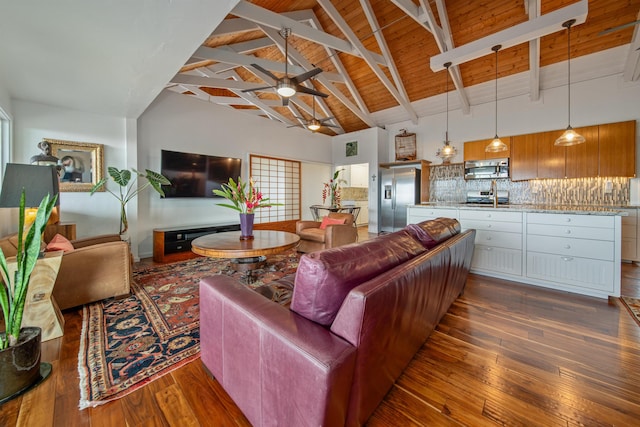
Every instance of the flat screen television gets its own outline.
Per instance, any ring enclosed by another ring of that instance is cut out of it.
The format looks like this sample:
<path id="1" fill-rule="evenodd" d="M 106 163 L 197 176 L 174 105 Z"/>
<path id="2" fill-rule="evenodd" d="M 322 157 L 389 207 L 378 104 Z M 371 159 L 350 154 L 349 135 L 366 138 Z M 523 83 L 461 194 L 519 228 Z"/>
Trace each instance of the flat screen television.
<path id="1" fill-rule="evenodd" d="M 161 150 L 161 173 L 171 181 L 171 185 L 162 186 L 166 198 L 209 198 L 220 197 L 213 194 L 213 189 L 221 189 L 221 185 L 228 182 L 229 178 L 236 180 L 241 176 L 241 159 L 180 152 L 165 150 Z"/>

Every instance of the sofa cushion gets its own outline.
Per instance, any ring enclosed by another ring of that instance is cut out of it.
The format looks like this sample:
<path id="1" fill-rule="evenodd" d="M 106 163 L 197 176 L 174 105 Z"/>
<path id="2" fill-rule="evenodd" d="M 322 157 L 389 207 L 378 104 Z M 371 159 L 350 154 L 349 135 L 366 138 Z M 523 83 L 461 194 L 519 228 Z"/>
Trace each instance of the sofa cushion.
<path id="1" fill-rule="evenodd" d="M 377 237 L 359 244 L 353 244 L 306 254 L 301 257 L 296 274 L 291 310 L 313 321 L 326 326 L 333 322 L 344 299 L 353 288 L 402 263 L 424 252 L 425 248 L 406 231 L 402 230 L 397 232 Z"/>
<path id="2" fill-rule="evenodd" d="M 432 220 L 428 220 L 417 224 L 410 224 L 405 228 L 409 234 L 421 243 L 425 248 L 430 249 L 447 240 L 453 236 L 460 233 L 460 225 L 457 219 L 440 217 Z"/>
<path id="3" fill-rule="evenodd" d="M 61 250 L 65 252 L 70 252 L 74 250 L 74 248 L 70 241 L 60 234 L 56 234 L 46 246 L 45 251 L 50 252 L 55 251 L 59 251 Z"/>
<path id="4" fill-rule="evenodd" d="M 327 216 L 325 216 L 322 220 L 321 224 L 319 228 L 323 230 L 329 225 L 338 225 L 345 224 L 345 219 L 331 218 Z"/>
<path id="5" fill-rule="evenodd" d="M 308 228 L 297 232 L 301 239 L 317 242 L 324 243 L 325 239 L 325 231 L 318 228 Z"/>

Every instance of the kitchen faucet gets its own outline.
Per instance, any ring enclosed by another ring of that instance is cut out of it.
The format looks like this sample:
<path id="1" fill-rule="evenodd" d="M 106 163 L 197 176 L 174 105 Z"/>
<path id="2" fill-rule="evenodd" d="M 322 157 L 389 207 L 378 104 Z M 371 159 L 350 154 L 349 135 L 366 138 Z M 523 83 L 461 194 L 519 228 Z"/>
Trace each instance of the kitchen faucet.
<path id="1" fill-rule="evenodd" d="M 493 204 L 494 209 L 498 206 L 498 195 L 497 182 L 494 178 L 491 183 L 490 190 L 490 194 L 492 198 Z"/>

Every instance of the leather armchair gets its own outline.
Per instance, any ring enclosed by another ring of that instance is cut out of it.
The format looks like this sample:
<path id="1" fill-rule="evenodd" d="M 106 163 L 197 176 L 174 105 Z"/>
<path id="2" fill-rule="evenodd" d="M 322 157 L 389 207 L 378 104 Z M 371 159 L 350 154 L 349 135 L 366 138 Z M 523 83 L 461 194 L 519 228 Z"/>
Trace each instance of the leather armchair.
<path id="1" fill-rule="evenodd" d="M 321 222 L 315 221 L 297 221 L 296 226 L 296 232 L 300 237 L 300 242 L 297 248 L 298 252 L 311 252 L 340 246 L 356 242 L 357 240 L 357 229 L 354 225 L 354 218 L 352 214 L 331 212 L 328 217 L 334 219 L 340 219 L 346 222 L 343 224 L 335 224 L 329 225 L 324 229 L 320 229 Z"/>
<path id="2" fill-rule="evenodd" d="M 70 242 L 74 247 L 73 251 L 64 254 L 53 292 L 60 309 L 65 309 L 101 300 L 105 298 L 127 296 L 130 292 L 130 286 L 132 279 L 132 261 L 129 244 L 121 239 L 119 235 L 113 234 L 74 240 Z"/>
<path id="3" fill-rule="evenodd" d="M 71 241 L 75 250 L 64 253 L 53 291 L 53 295 L 60 309 L 65 309 L 101 300 L 106 298 L 124 296 L 129 295 L 132 278 L 132 262 L 129 244 L 121 240 L 118 234 L 113 234 L 75 240 Z M 17 249 L 17 239 L 15 235 L 0 239 L 0 246 L 6 256 L 15 256 Z"/>

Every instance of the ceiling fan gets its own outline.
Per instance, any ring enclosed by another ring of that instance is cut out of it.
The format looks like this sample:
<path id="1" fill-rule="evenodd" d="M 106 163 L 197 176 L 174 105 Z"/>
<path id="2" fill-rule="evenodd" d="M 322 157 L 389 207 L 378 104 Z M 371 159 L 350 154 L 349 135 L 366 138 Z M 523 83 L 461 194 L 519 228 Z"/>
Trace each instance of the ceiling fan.
<path id="1" fill-rule="evenodd" d="M 284 28 L 279 32 L 285 41 L 285 76 L 279 78 L 269 71 L 257 64 L 251 64 L 252 67 L 267 75 L 277 82 L 274 85 L 243 90 L 242 92 L 251 92 L 274 88 L 278 94 L 282 97 L 283 102 L 283 106 L 287 106 L 289 98 L 299 92 L 315 96 L 328 97 L 328 95 L 306 87 L 301 85 L 301 83 L 315 76 L 323 71 L 321 68 L 315 68 L 311 70 L 293 77 L 289 77 L 288 72 L 288 44 L 287 40 L 292 31 L 288 28 Z"/>
<path id="2" fill-rule="evenodd" d="M 330 124 L 325 123 L 335 118 L 334 116 L 329 117 L 320 119 L 317 119 L 315 115 L 315 97 L 313 97 L 313 112 L 312 119 L 308 120 L 302 117 L 294 116 L 299 120 L 303 121 L 305 123 L 305 127 L 313 132 L 315 132 L 320 129 L 321 126 L 336 128 L 340 127 Z M 291 127 L 301 127 L 299 126 L 288 126 Z"/>

